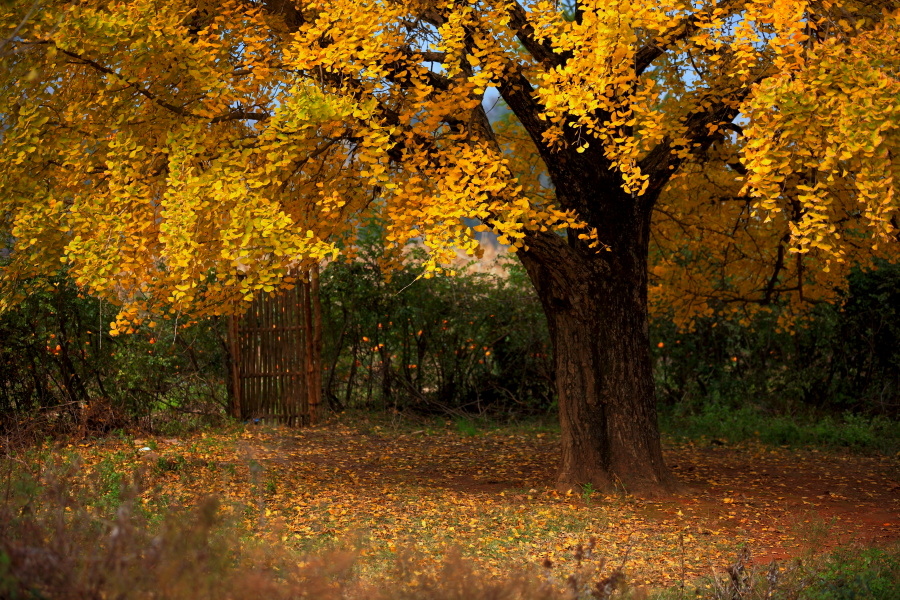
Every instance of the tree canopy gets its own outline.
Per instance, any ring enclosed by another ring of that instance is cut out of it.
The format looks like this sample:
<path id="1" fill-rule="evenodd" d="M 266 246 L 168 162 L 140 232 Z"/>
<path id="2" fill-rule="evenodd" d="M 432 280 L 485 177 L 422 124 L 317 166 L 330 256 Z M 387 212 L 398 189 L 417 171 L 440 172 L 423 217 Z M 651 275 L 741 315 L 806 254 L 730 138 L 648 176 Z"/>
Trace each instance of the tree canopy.
<path id="1" fill-rule="evenodd" d="M 669 185 L 657 212 L 657 272 L 666 288 L 693 299 L 692 310 L 703 310 L 715 279 L 729 298 L 765 301 L 789 289 L 817 298 L 836 284 L 850 255 L 870 248 L 870 233 L 884 256 L 897 231 L 896 160 L 898 109 L 898 18 L 887 2 L 584 2 L 566 9 L 555 2 L 219 2 L 187 1 L 48 3 L 13 2 L 2 7 L 3 36 L 20 26 L 4 48 L 0 198 L 3 234 L 13 241 L 13 264 L 5 270 L 6 283 L 66 265 L 79 284 L 124 304 L 124 320 L 136 318 L 157 301 L 207 314 L 254 290 L 275 287 L 291 263 L 332 255 L 371 212 L 385 217 L 387 240 L 397 248 L 419 236 L 433 252 L 433 268 L 447 263 L 453 246 L 477 252 L 467 218 L 478 219 L 515 246 L 524 245 L 524 230 L 584 225 L 580 215 L 590 209 L 547 189 L 538 155 L 596 148 L 627 192 L 639 196 L 652 186 Z M 481 107 L 485 91 L 495 85 L 520 119 L 529 108 L 528 139 L 518 123 L 489 124 Z"/>
<path id="2" fill-rule="evenodd" d="M 817 45 L 805 38 L 796 65 L 760 82 L 741 106 L 741 115 L 729 126 L 733 133 L 717 145 L 707 163 L 695 162 L 674 176 L 655 211 L 657 252 L 653 269 L 657 276 L 655 295 L 658 307 L 674 309 L 682 322 L 697 314 L 711 311 L 709 300 L 716 299 L 736 310 L 788 302 L 798 313 L 820 301 L 835 300 L 835 292 L 844 287 L 850 267 L 871 266 L 882 260 L 897 260 L 898 224 L 896 191 L 898 132 L 898 24 L 896 15 L 871 30 L 852 37 L 845 33 L 828 37 L 826 32 L 848 25 L 845 19 L 812 29 L 827 38 Z"/>

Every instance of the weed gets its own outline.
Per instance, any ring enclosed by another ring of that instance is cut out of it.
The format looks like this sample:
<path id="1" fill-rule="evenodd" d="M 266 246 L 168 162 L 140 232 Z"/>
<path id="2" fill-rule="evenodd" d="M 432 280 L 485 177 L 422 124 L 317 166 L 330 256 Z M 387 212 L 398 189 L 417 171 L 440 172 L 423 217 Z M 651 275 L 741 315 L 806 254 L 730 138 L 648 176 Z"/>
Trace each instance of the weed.
<path id="1" fill-rule="evenodd" d="M 96 469 L 97 477 L 97 488 L 96 492 L 97 504 L 100 508 L 106 511 L 117 508 L 122 503 L 122 497 L 124 481 L 124 477 L 120 469 L 123 457 L 119 452 L 110 457 L 106 457 L 98 464 Z"/>
<path id="2" fill-rule="evenodd" d="M 479 430 L 476 424 L 470 419 L 463 417 L 458 417 L 454 420 L 456 429 L 462 435 L 471 437 L 479 434 Z"/>
<path id="3" fill-rule="evenodd" d="M 585 503 L 586 504 L 590 505 L 592 498 L 596 491 L 592 483 L 586 483 L 581 485 L 582 494 L 582 498 Z"/>
<path id="4" fill-rule="evenodd" d="M 156 470 L 160 473 L 176 473 L 182 471 L 187 465 L 187 459 L 181 455 L 158 457 L 156 464 Z"/>

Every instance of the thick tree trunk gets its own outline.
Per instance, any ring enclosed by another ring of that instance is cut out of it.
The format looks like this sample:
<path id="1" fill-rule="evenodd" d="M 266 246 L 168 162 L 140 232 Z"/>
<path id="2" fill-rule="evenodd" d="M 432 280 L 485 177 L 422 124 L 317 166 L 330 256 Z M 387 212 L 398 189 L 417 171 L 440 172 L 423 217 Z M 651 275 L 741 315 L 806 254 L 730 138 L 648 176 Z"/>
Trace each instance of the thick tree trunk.
<path id="1" fill-rule="evenodd" d="M 570 233 L 569 239 L 550 233 L 529 235 L 528 249 L 520 256 L 535 287 L 547 317 L 555 355 L 556 382 L 562 435 L 562 460 L 557 483 L 562 490 L 590 484 L 597 489 L 653 494 L 672 490 L 676 483 L 663 462 L 657 420 L 648 333 L 647 282 L 648 218 L 620 218 L 604 227 L 610 250 L 592 250 Z"/>

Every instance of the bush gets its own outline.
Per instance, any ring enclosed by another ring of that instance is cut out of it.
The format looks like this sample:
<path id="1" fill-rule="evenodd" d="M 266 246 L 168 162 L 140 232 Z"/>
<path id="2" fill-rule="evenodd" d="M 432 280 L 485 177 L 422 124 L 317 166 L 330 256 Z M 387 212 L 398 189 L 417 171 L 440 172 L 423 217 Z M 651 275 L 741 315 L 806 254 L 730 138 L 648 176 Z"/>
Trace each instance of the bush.
<path id="1" fill-rule="evenodd" d="M 554 407 L 553 366 L 545 316 L 523 269 L 511 259 L 503 265 L 504 275 L 475 273 L 421 280 L 422 271 L 412 262 L 388 279 L 379 266 L 380 249 L 371 244 L 356 262 L 330 264 L 322 279 L 325 332 L 325 396 L 337 410 L 345 406 L 411 408 L 418 410 L 504 414 L 545 412 Z M 768 417 L 775 417 L 763 435 L 773 441 L 810 438 L 827 445 L 860 448 L 878 448 L 880 431 L 890 431 L 900 416 L 900 266 L 884 263 L 874 270 L 854 270 L 840 304 L 819 304 L 792 332 L 779 327 L 782 308 L 776 306 L 746 322 L 716 318 L 699 319 L 693 332 L 678 331 L 666 318 L 656 317 L 651 324 L 658 395 L 663 413 L 695 416 L 713 428 L 721 427 L 720 416 L 737 429 L 729 437 L 750 437 Z M 817 431 L 809 427 L 826 417 Z M 795 417 L 806 426 L 790 423 Z"/>
<path id="2" fill-rule="evenodd" d="M 664 318 L 656 318 L 652 324 L 657 384 L 661 404 L 670 407 L 686 404 L 696 411 L 708 403 L 729 405 L 732 409 L 748 407 L 770 414 L 793 415 L 797 413 L 840 414 L 846 412 L 900 419 L 900 266 L 883 264 L 876 270 L 854 270 L 850 278 L 848 290 L 839 304 L 821 304 L 813 310 L 808 319 L 791 332 L 779 328 L 780 307 L 775 306 L 746 323 L 712 317 L 698 320 L 693 331 L 680 331 Z"/>
<path id="3" fill-rule="evenodd" d="M 894 600 L 900 587 L 900 551 L 895 547 L 885 549 L 873 548 L 843 550 L 831 556 L 819 566 L 818 571 L 813 576 L 811 586 L 799 597 L 805 600 Z"/>
<path id="4" fill-rule="evenodd" d="M 739 553 L 737 561 L 722 574 L 716 574 L 708 585 L 709 591 L 697 591 L 697 598 L 713 600 L 894 600 L 900 587 L 900 548 L 895 546 L 887 548 L 846 548 L 831 554 L 804 561 L 798 559 L 783 565 L 774 562 L 767 565 L 752 565 L 749 550 L 745 548 Z M 670 592 L 659 595 L 659 600 L 675 598 Z"/>
<path id="5" fill-rule="evenodd" d="M 373 249 L 354 262 L 330 264 L 321 277 L 324 335 L 324 396 L 337 411 L 348 407 L 408 409 L 427 413 L 436 412 L 502 415 L 544 413 L 553 406 L 552 365 L 544 315 L 523 270 L 511 262 L 503 263 L 501 274 L 470 272 L 453 277 L 421 278 L 422 270 L 414 261 L 388 277 L 382 272 Z"/>
<path id="6" fill-rule="evenodd" d="M 174 321 L 161 319 L 156 327 L 143 326 L 130 336 L 110 337 L 108 327 L 116 309 L 84 295 L 65 276 L 48 280 L 44 290 L 30 295 L 15 309 L 0 315 L 0 419 L 0 427 L 21 429 L 31 423 L 41 426 L 36 429 L 102 434 L 136 421 L 147 427 L 154 428 L 154 412 L 162 408 L 175 408 L 188 413 L 203 412 L 210 404 L 217 408 L 225 403 L 224 348 L 220 323 L 209 321 L 188 328 L 176 326 Z"/>
<path id="7" fill-rule="evenodd" d="M 324 336 L 323 395 L 333 410 L 356 407 L 503 417 L 545 414 L 554 408 L 553 364 L 545 316 L 522 267 L 509 259 L 491 273 L 465 272 L 459 276 L 426 278 L 414 259 L 389 277 L 380 268 L 381 250 L 370 242 L 355 261 L 330 264 L 321 275 Z M 900 266 L 883 264 L 876 270 L 855 270 L 841 305 L 820 305 L 794 333 L 778 329 L 779 307 L 746 323 L 714 318 L 699 319 L 693 332 L 679 331 L 662 317 L 651 322 L 658 396 L 664 421 L 685 423 L 715 436 L 744 439 L 755 432 L 771 443 L 811 438 L 833 446 L 872 449 L 897 436 L 894 424 L 900 417 Z M 29 421 L 75 431 L 104 433 L 136 421 L 149 428 L 162 425 L 155 416 L 161 408 L 174 407 L 182 416 L 171 424 L 213 413 L 220 416 L 227 401 L 224 321 L 210 320 L 185 328 L 162 318 L 156 328 L 140 327 L 135 334 L 110 338 L 106 329 L 115 309 L 82 294 L 66 279 L 59 276 L 0 319 L 0 426 L 27 426 Z M 728 434 L 717 433 L 725 422 L 730 425 Z M 809 427 L 825 417 L 818 431 Z M 833 415 L 858 415 L 835 420 Z"/>

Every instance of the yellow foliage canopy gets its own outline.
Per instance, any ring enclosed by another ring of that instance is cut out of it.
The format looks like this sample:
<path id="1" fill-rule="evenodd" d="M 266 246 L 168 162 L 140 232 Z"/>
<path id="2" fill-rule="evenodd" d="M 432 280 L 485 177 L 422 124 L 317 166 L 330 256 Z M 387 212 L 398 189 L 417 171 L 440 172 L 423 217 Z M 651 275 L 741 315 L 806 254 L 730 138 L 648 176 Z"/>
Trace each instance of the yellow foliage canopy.
<path id="1" fill-rule="evenodd" d="M 569 13 L 556 2 L 389 0 L 259 1 L 152 0 L 88 2 L 74 4 L 15 2 L 0 6 L 0 231 L 12 253 L 2 275 L 8 302 L 24 280 L 65 267 L 78 284 L 121 305 L 121 327 L 162 308 L 201 315 L 225 312 L 255 292 L 290 284 L 289 270 L 351 251 L 359 224 L 379 216 L 389 248 L 398 249 L 419 238 L 430 251 L 432 273 L 451 261 L 456 246 L 477 254 L 472 219 L 515 247 L 526 247 L 529 232 L 578 229 L 576 238 L 598 251 L 607 244 L 592 218 L 592 198 L 556 194 L 546 181 L 547 166 L 576 154 L 591 157 L 633 198 L 658 197 L 653 271 L 664 302 L 688 315 L 707 310 L 713 292 L 762 303 L 790 290 L 807 290 L 806 299 L 824 296 L 856 254 L 886 253 L 897 237 L 896 156 L 900 102 L 900 17 L 893 2 L 776 0 L 578 2 Z M 497 89 L 516 116 L 491 123 L 482 105 L 489 89 Z"/>
<path id="2" fill-rule="evenodd" d="M 711 314 L 711 300 L 723 301 L 733 312 L 787 300 L 798 314 L 817 302 L 833 300 L 853 266 L 874 267 L 879 260 L 895 262 L 900 225 L 896 184 L 900 170 L 895 150 L 900 144 L 900 23 L 896 13 L 860 35 L 834 35 L 804 49 L 794 68 L 772 75 L 754 87 L 753 92 L 741 106 L 742 135 L 727 138 L 713 148 L 714 160 L 695 163 L 673 177 L 655 213 L 655 265 L 657 310 L 673 310 L 682 324 L 698 314 Z M 836 23 L 823 23 L 819 28 L 836 27 Z"/>

